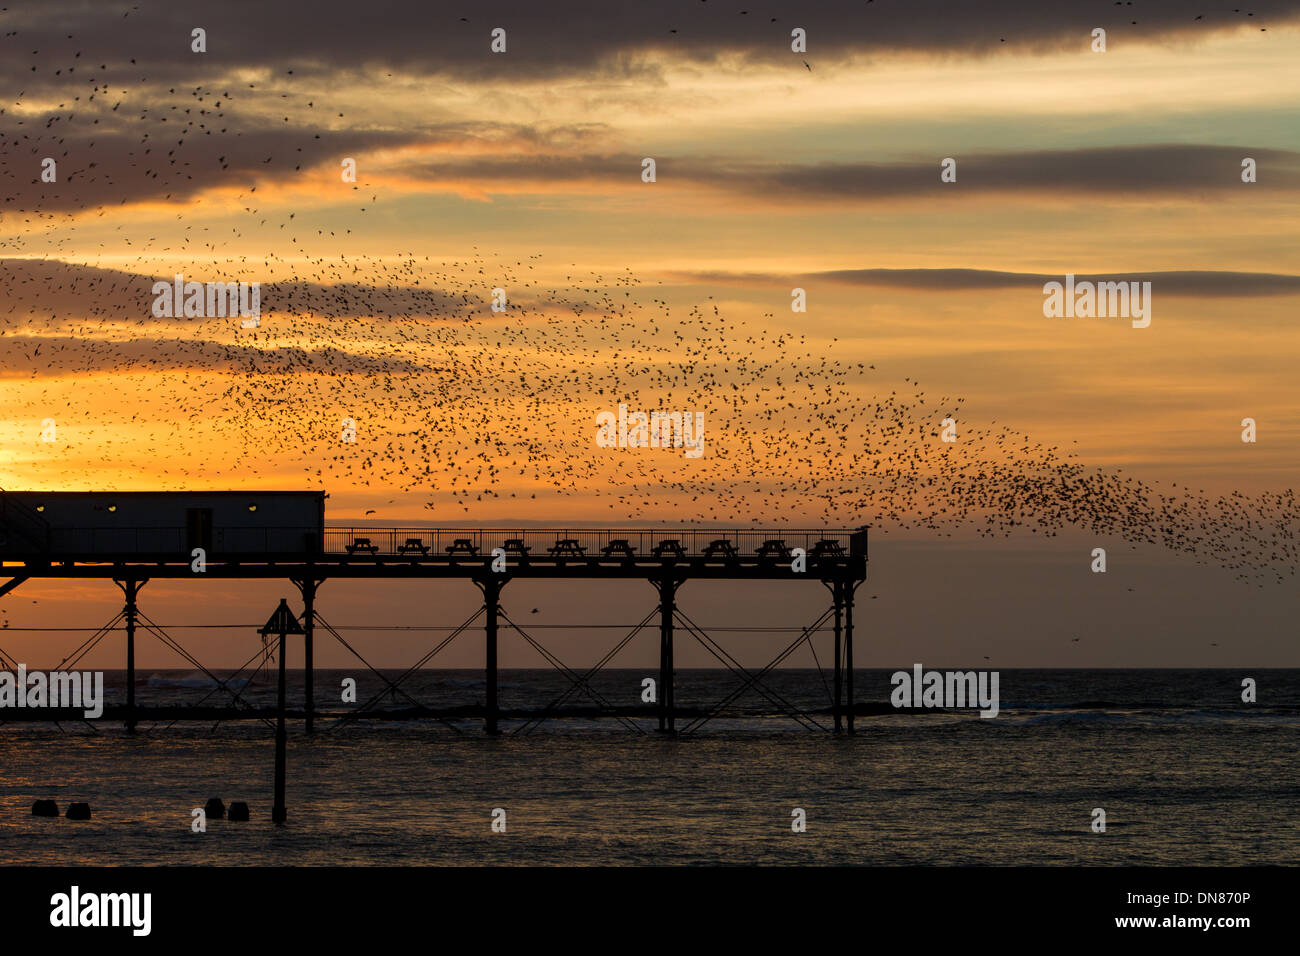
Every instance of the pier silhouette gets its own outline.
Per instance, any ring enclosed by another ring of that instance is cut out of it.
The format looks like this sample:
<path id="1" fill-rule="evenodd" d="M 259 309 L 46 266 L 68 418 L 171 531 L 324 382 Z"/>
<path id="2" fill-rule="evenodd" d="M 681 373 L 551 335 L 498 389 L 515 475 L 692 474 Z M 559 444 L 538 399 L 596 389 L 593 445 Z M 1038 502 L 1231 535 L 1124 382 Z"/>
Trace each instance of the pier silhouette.
<path id="1" fill-rule="evenodd" d="M 133 732 L 141 718 L 174 720 L 265 719 L 280 715 L 252 707 L 235 689 L 240 675 L 265 649 L 228 678 L 219 678 L 141 610 L 141 591 L 150 580 L 280 579 L 293 584 L 302 602 L 295 618 L 304 633 L 305 730 L 315 730 L 314 646 L 317 629 L 337 639 L 386 684 L 380 695 L 335 718 L 341 721 L 392 713 L 377 709 L 382 699 L 409 701 L 402 717 L 481 717 L 485 733 L 500 733 L 498 646 L 502 626 L 516 632 L 572 683 L 567 694 L 527 720 L 526 727 L 563 712 L 568 697 L 580 691 L 594 700 L 593 715 L 604 714 L 638 730 L 627 713 L 596 694 L 589 682 L 637 634 L 658 624 L 659 671 L 655 712 L 659 731 L 676 734 L 679 715 L 691 718 L 680 730 L 692 733 L 753 690 L 776 711 L 809 728 L 853 733 L 855 708 L 853 681 L 854 593 L 867 577 L 867 529 L 484 528 L 358 527 L 325 525 L 323 492 L 0 492 L 0 557 L 7 580 L 0 584 L 0 597 L 31 579 L 110 579 L 123 591 L 123 609 L 60 663 L 70 669 L 112 632 L 125 631 L 126 707 L 105 711 Z M 414 580 L 462 578 L 482 591 L 482 606 L 394 681 L 379 673 L 315 608 L 319 589 L 331 579 Z M 513 579 L 645 580 L 657 599 L 644 618 L 593 667 L 580 672 L 567 666 L 502 610 L 501 594 Z M 747 669 L 679 607 L 676 596 L 683 583 L 724 581 L 807 581 L 827 588 L 831 603 L 777 657 L 760 670 Z M 400 687 L 402 680 L 426 665 L 457 636 L 479 628 L 483 631 L 485 706 L 447 713 L 410 698 Z M 223 707 L 140 708 L 135 701 L 135 645 L 141 632 L 154 636 L 208 676 L 231 700 Z M 831 726 L 827 727 L 770 688 L 763 678 L 829 623 L 833 634 Z M 679 713 L 674 694 L 674 655 L 679 632 L 697 640 L 738 677 L 738 688 L 715 705 Z M 26 713 L 26 719 L 55 719 L 50 714 Z"/>

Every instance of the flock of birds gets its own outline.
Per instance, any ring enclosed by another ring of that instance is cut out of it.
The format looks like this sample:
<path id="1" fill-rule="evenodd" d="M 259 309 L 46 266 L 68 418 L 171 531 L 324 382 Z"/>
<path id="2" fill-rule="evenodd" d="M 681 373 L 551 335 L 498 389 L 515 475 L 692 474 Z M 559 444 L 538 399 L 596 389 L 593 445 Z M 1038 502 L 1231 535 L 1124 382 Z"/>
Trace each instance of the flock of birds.
<path id="1" fill-rule="evenodd" d="M 161 474 L 160 486 L 179 489 L 294 475 L 297 485 L 421 497 L 434 518 L 463 518 L 516 499 L 567 497 L 596 505 L 613 522 L 659 519 L 716 526 L 803 522 L 954 533 L 1053 535 L 1068 529 L 1171 549 L 1259 581 L 1295 576 L 1298 509 L 1294 492 L 1213 496 L 1092 467 L 1008 427 L 982 426 L 960 397 L 931 395 L 908 377 L 890 384 L 871 364 L 838 359 L 820 340 L 731 319 L 713 302 L 672 305 L 632 274 L 561 274 L 539 255 L 518 258 L 474 252 L 454 262 L 414 255 L 321 254 L 313 245 L 347 240 L 257 197 L 258 183 L 311 175 L 320 165 L 358 204 L 351 223 L 359 233 L 379 193 L 338 181 L 337 113 L 292 92 L 291 70 L 269 90 L 204 85 L 135 97 L 130 85 L 149 86 L 148 71 L 136 62 L 85 63 L 71 34 L 64 59 L 28 53 L 39 111 L 0 109 L 0 182 L 4 183 L 0 281 L 7 295 L 0 321 L 0 369 L 12 419 L 58 422 L 60 439 L 38 446 L 41 468 L 15 477 L 20 484 L 103 487 L 132 474 Z M 693 460 L 679 450 L 613 451 L 595 446 L 596 416 L 623 403 L 633 410 L 704 412 L 706 454 Z M 238 319 L 167 319 L 152 315 L 153 283 L 179 272 L 196 281 L 261 281 L 261 323 L 242 329 Z M 126 200 L 176 204 L 179 240 L 137 234 L 121 215 L 111 230 L 97 220 Z M 242 212 L 229 229 L 193 211 L 205 188 L 229 189 Z M 133 261 L 95 264 L 109 247 L 139 249 Z M 950 415 L 962 423 L 959 442 L 942 441 L 939 424 Z M 58 183 L 40 182 L 41 157 L 58 160 Z M 6 57 L 21 49 L 17 30 L 3 37 Z M 508 294 L 504 312 L 491 308 L 496 287 Z M 538 504 L 504 513 L 540 513 Z"/>

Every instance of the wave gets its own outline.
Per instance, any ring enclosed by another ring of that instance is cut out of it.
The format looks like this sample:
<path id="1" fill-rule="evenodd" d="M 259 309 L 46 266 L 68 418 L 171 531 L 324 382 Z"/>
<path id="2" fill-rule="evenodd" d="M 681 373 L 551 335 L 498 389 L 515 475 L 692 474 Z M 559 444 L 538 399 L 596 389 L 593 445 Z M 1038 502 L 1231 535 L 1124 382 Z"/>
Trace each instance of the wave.
<path id="1" fill-rule="evenodd" d="M 151 675 L 146 682 L 148 687 L 163 688 L 214 689 L 219 686 L 216 681 L 200 672 L 193 672 L 192 674 L 182 677 L 169 676 L 158 674 Z M 225 686 L 235 689 L 241 689 L 250 683 L 250 678 L 233 678 L 225 681 Z"/>

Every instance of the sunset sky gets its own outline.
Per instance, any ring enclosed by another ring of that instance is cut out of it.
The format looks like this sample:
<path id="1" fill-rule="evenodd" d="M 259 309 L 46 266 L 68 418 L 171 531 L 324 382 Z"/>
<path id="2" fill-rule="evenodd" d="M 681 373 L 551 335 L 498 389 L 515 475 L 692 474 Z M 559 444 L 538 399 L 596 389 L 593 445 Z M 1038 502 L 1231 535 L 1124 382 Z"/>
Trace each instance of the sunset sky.
<path id="1" fill-rule="evenodd" d="M 1250 495 L 1294 488 L 1300 457 L 1296 396 L 1300 291 L 1300 4 L 1268 1 L 1238 12 L 1224 5 L 1000 2 L 656 3 L 313 4 L 50 3 L 1 12 L 0 207 L 0 486 L 9 489 L 325 488 L 330 522 L 430 523 L 573 522 L 877 527 L 884 539 L 860 598 L 875 617 L 864 667 L 990 653 L 1007 665 L 1196 666 L 1226 663 L 1207 642 L 1239 626 L 1241 664 L 1295 667 L 1296 580 L 1263 589 L 1155 548 L 1142 549 L 1094 595 L 1085 564 L 1090 537 L 988 543 L 958 529 L 941 540 L 879 514 L 887 493 L 863 492 L 854 452 L 873 442 L 854 401 L 924 393 L 926 422 L 955 413 L 960 437 L 1003 429 L 1154 485 Z M 669 451 L 597 449 L 593 416 L 622 399 L 636 407 L 708 411 L 707 452 L 696 462 Z M 1044 318 L 1042 284 L 1072 274 L 1152 282 L 1152 325 L 1134 330 L 1126 318 Z M 179 272 L 199 281 L 261 281 L 262 326 L 253 332 L 226 318 L 155 319 L 150 286 Z M 110 584 L 77 585 L 78 604 L 54 601 L 69 589 L 28 583 L 0 601 L 11 626 L 102 624 L 117 599 Z M 339 584 L 332 619 L 411 621 L 425 599 L 394 592 L 390 603 Z M 238 593 L 223 585 L 195 591 L 158 582 L 148 590 L 174 620 L 231 606 Z M 785 606 L 712 597 L 699 617 L 768 616 Z M 44 659 L 47 635 L 0 637 L 10 656 Z M 404 664 L 415 648 L 381 636 L 380 662 Z M 279 591 L 250 584 L 250 622 Z M 1094 638 L 1095 650 L 1058 649 L 1078 627 Z M 339 447 L 338 421 L 357 420 L 358 443 Z M 57 161 L 58 182 L 41 181 L 42 158 Z M 939 181 L 945 157 L 956 159 L 957 182 Z M 793 288 L 807 290 L 807 312 L 791 311 Z M 1257 421 L 1258 442 L 1240 440 L 1245 417 Z M 191 52 L 193 28 L 206 30 L 206 53 Z M 807 52 L 791 52 L 793 29 L 806 30 Z M 506 30 L 506 53 L 490 51 L 495 27 Z M 342 181 L 342 159 L 356 159 L 356 183 Z M 1257 161 L 1257 182 L 1241 181 L 1245 157 Z M 656 182 L 641 181 L 644 158 L 656 160 Z M 1106 52 L 1092 50 L 1095 27 L 1106 29 Z M 438 623 L 472 606 L 468 593 Z M 499 286 L 511 308 L 490 309 Z"/>

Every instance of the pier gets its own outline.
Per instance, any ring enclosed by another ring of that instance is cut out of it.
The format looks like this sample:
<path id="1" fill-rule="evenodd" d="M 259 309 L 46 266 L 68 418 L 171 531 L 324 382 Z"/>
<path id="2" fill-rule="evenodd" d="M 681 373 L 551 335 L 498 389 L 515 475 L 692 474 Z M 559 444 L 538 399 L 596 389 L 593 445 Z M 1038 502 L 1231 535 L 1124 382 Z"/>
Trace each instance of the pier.
<path id="1" fill-rule="evenodd" d="M 854 733 L 853 649 L 855 592 L 866 579 L 867 530 L 498 528 L 342 527 L 324 525 L 323 493 L 0 492 L 0 598 L 31 579 L 99 579 L 113 580 L 123 592 L 123 609 L 65 659 L 69 668 L 109 634 L 124 631 L 128 697 L 121 717 L 129 733 L 145 715 L 168 720 L 265 717 L 248 706 L 148 714 L 135 701 L 135 646 L 141 630 L 158 638 L 222 687 L 233 678 L 218 678 L 149 618 L 143 607 L 150 580 L 280 579 L 297 594 L 305 668 L 305 730 L 313 732 L 318 715 L 314 698 L 314 644 L 318 630 L 332 635 L 365 664 L 363 656 L 321 617 L 316 598 L 331 579 L 400 580 L 459 579 L 480 589 L 482 606 L 407 670 L 407 675 L 425 666 L 457 635 L 481 628 L 486 701 L 480 715 L 486 734 L 500 733 L 498 644 L 503 626 L 518 633 L 571 682 L 570 693 L 590 692 L 589 680 L 643 629 L 658 628 L 657 729 L 663 733 L 694 732 L 749 690 L 760 694 L 775 711 L 811 728 Z M 502 594 L 513 580 L 530 578 L 592 581 L 645 580 L 649 587 L 646 617 L 593 667 L 580 671 L 567 667 L 501 609 Z M 677 595 L 684 584 L 724 581 L 801 581 L 826 590 L 830 601 L 816 620 L 800 628 L 800 636 L 760 670 L 745 667 L 685 614 Z M 771 690 L 763 678 L 829 624 L 832 635 L 832 723 L 827 728 Z M 682 716 L 674 698 L 674 658 L 677 641 L 683 633 L 698 641 L 737 676 L 738 688 L 720 702 Z M 412 700 L 416 715 L 446 720 L 448 715 Z M 625 714 L 597 699 L 597 711 L 627 722 Z M 374 699 L 343 717 L 352 720 L 374 711 Z M 400 681 L 381 676 L 394 700 L 401 694 Z"/>

